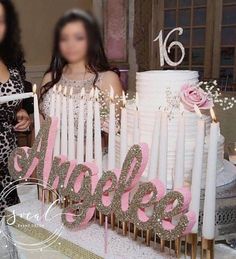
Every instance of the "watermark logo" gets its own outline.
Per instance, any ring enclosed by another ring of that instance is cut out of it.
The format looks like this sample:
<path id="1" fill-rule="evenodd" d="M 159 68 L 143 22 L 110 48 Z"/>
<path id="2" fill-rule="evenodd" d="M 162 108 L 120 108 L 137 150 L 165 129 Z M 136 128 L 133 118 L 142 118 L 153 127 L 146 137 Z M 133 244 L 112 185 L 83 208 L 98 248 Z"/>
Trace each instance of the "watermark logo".
<path id="1" fill-rule="evenodd" d="M 47 184 L 45 185 L 43 181 L 37 179 L 37 184 L 35 179 L 21 181 L 14 181 L 4 188 L 0 194 L 0 201 L 8 200 L 7 199 L 11 192 L 21 188 L 38 187 L 39 190 L 47 190 L 54 198 L 53 202 L 49 204 L 45 204 L 44 202 L 33 199 L 5 209 L 5 217 L 1 220 L 5 220 L 5 224 L 0 224 L 5 227 L 0 228 L 0 237 L 5 239 L 5 243 L 10 244 L 20 249 L 29 250 L 42 250 L 53 245 L 53 244 L 62 245 L 59 241 L 60 237 L 61 237 L 64 226 L 61 220 L 62 212 L 57 204 L 62 202 L 62 198 L 52 187 Z M 27 236 L 35 238 L 27 238 L 27 242 L 20 236 L 10 234 L 14 228 L 24 232 Z"/>

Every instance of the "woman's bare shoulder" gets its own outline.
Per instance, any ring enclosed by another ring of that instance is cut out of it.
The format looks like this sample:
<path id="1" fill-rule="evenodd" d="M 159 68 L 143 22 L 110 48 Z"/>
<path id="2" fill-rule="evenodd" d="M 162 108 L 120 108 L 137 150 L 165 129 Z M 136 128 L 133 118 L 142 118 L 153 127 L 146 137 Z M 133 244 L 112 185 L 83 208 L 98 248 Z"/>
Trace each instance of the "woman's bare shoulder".
<path id="1" fill-rule="evenodd" d="M 115 72 L 111 71 L 107 71 L 103 73 L 103 78 L 101 86 L 102 91 L 103 90 L 110 90 L 111 85 L 112 86 L 115 92 L 119 95 L 121 94 L 122 88 L 121 82 L 119 77 Z"/>

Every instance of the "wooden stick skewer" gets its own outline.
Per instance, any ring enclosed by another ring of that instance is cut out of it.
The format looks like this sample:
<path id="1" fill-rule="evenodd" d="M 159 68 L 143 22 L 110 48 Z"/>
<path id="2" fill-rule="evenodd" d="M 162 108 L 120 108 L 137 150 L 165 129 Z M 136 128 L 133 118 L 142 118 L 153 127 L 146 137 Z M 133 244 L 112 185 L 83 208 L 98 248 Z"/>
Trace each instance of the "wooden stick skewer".
<path id="1" fill-rule="evenodd" d="M 208 239 L 202 238 L 201 249 L 201 258 L 210 259 L 214 259 L 214 239 L 210 240 Z"/>
<path id="2" fill-rule="evenodd" d="M 104 222 L 104 216 L 100 211 L 99 213 L 99 225 L 102 226 Z"/>
<path id="3" fill-rule="evenodd" d="M 113 213 L 111 213 L 111 227 L 113 231 L 115 228 L 115 214 Z"/>
<path id="4" fill-rule="evenodd" d="M 123 236 L 126 236 L 127 234 L 127 223 L 126 222 L 122 222 L 122 232 Z"/>
<path id="5" fill-rule="evenodd" d="M 138 229 L 134 224 L 134 240 L 137 240 L 138 234 Z"/>
<path id="6" fill-rule="evenodd" d="M 160 240 L 160 247 L 161 245 L 160 251 L 163 252 L 164 252 L 165 248 L 165 240 L 161 239 Z"/>
<path id="7" fill-rule="evenodd" d="M 150 246 L 151 238 L 151 230 L 147 230 L 146 233 L 146 245 L 149 246 Z"/>
<path id="8" fill-rule="evenodd" d="M 197 249 L 198 237 L 197 233 L 192 233 L 188 235 L 187 234 L 186 241 L 186 255 L 191 256 L 192 259 L 196 259 L 197 257 Z"/>
<path id="9" fill-rule="evenodd" d="M 180 258 L 181 250 L 181 238 L 177 238 L 175 241 L 175 253 L 177 258 Z"/>

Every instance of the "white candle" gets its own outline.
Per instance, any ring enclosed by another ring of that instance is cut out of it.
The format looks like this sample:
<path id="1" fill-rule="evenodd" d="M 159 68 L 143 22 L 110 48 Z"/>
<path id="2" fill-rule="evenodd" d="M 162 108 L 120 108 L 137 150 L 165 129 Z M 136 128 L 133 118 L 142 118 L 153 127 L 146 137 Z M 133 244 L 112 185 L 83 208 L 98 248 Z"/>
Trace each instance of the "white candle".
<path id="1" fill-rule="evenodd" d="M 158 110 L 155 114 L 155 123 L 153 131 L 152 141 L 150 157 L 150 161 L 148 177 L 149 180 L 154 179 L 157 177 L 158 164 L 159 148 L 160 133 L 161 121 L 161 112 L 159 111 Z"/>
<path id="2" fill-rule="evenodd" d="M 109 119 L 109 131 L 108 150 L 108 170 L 111 170 L 115 168 L 115 138 L 116 134 L 115 129 L 115 119 L 116 121 L 115 114 L 115 110 L 114 95 L 114 91 L 112 87 L 110 89 L 110 94 Z"/>
<path id="3" fill-rule="evenodd" d="M 56 110 L 55 114 L 58 120 L 57 130 L 57 134 L 55 143 L 54 152 L 54 156 L 59 156 L 60 154 L 60 145 L 61 137 L 60 139 L 61 122 L 61 93 L 62 87 L 60 84 L 57 90 L 56 97 Z"/>
<path id="4" fill-rule="evenodd" d="M 176 153 L 175 167 L 174 184 L 174 188 L 179 188 L 183 187 L 184 183 L 184 172 L 185 152 L 185 119 L 183 109 L 184 108 L 180 109 L 180 113 L 181 113 L 179 117 L 178 132 L 177 138 Z"/>
<path id="5" fill-rule="evenodd" d="M 191 195 L 190 210 L 195 212 L 196 216 L 196 222 L 193 228 L 192 229 L 192 233 L 198 233 L 199 214 L 200 204 L 201 179 L 202 173 L 203 154 L 204 150 L 205 130 L 205 123 L 203 119 L 202 120 L 202 115 L 198 107 L 196 105 L 195 110 L 196 112 L 199 117 L 197 125 L 197 131 L 195 148 L 192 175 L 191 191 Z"/>
<path id="6" fill-rule="evenodd" d="M 86 128 L 86 162 L 91 162 L 93 159 L 93 101 L 94 93 L 94 89 L 93 87 L 90 93 L 89 98 L 89 99 L 87 103 L 87 111 Z"/>
<path id="7" fill-rule="evenodd" d="M 94 129 L 95 133 L 95 158 L 98 169 L 99 177 L 101 177 L 102 173 L 102 148 L 101 129 L 101 124 L 100 113 L 99 94 L 98 88 L 96 88 L 95 91 L 95 96 L 94 113 L 95 119 L 94 121 L 95 125 Z"/>
<path id="8" fill-rule="evenodd" d="M 125 159 L 128 147 L 127 138 L 127 116 L 126 101 L 126 97 L 124 91 L 123 92 L 123 108 L 121 110 L 121 122 L 120 139 L 120 166 L 122 167 L 124 160 Z"/>
<path id="9" fill-rule="evenodd" d="M 77 133 L 78 138 L 77 143 L 77 159 L 78 163 L 83 163 L 84 161 L 84 143 L 85 145 L 84 138 L 85 137 L 84 134 L 85 129 L 84 126 L 85 126 L 84 119 L 84 111 L 85 99 L 84 101 L 85 95 L 85 90 L 83 87 L 80 94 L 79 109 L 78 127 L 78 135 Z"/>
<path id="10" fill-rule="evenodd" d="M 166 187 L 167 183 L 167 167 L 168 143 L 168 116 L 167 112 L 163 111 L 161 115 L 161 121 L 160 138 L 159 157 L 158 174 L 158 178 Z"/>
<path id="11" fill-rule="evenodd" d="M 35 83 L 33 87 L 34 105 L 34 123 L 35 133 L 35 137 L 36 137 L 40 129 L 40 116 L 38 103 L 37 88 L 36 84 Z"/>
<path id="12" fill-rule="evenodd" d="M 73 92 L 73 88 L 72 86 L 70 90 L 69 101 L 69 115 L 68 132 L 68 156 L 69 160 L 74 160 L 76 158 L 75 155 L 75 131 L 74 114 L 74 107 Z"/>
<path id="13" fill-rule="evenodd" d="M 51 97 L 50 106 L 50 115 L 51 117 L 55 116 L 55 105 L 56 91 L 56 85 L 54 85 L 53 90 Z"/>
<path id="14" fill-rule="evenodd" d="M 215 235 L 215 214 L 216 192 L 216 176 L 217 154 L 217 147 L 219 132 L 219 125 L 218 121 L 217 123 L 215 117 L 214 112 L 211 108 L 211 113 L 213 120 L 213 122 L 211 123 L 208 147 L 207 172 L 206 177 L 205 193 L 204 208 L 203 220 L 202 235 L 205 239 L 214 239 Z"/>
<path id="15" fill-rule="evenodd" d="M 11 101 L 20 100 L 26 99 L 28 98 L 32 98 L 33 96 L 33 92 L 29 92 L 31 93 L 14 94 L 5 96 L 1 96 L 0 99 L 0 104 L 6 103 Z"/>
<path id="16" fill-rule="evenodd" d="M 139 121 L 139 102 L 138 93 L 136 93 L 136 108 L 135 112 L 134 127 L 133 144 L 139 144 L 140 140 L 140 136 Z"/>
<path id="17" fill-rule="evenodd" d="M 65 87 L 63 92 L 62 103 L 62 115 L 61 132 L 61 154 L 67 156 L 68 154 L 68 128 L 67 111 L 67 87 Z"/>

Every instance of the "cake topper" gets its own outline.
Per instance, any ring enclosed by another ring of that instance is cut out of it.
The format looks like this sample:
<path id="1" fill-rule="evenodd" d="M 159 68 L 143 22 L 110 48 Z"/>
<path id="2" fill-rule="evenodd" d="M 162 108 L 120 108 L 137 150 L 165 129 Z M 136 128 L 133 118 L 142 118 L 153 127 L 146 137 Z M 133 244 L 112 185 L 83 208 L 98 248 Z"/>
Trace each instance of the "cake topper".
<path id="1" fill-rule="evenodd" d="M 158 35 L 154 40 L 154 42 L 159 40 L 160 61 L 160 67 L 164 66 L 164 62 L 171 66 L 178 66 L 183 60 L 185 56 L 185 50 L 182 44 L 183 43 L 177 42 L 179 41 L 174 41 L 169 44 L 168 49 L 167 46 L 167 42 L 171 34 L 175 32 L 176 31 L 178 31 L 178 34 L 181 35 L 183 34 L 183 28 L 179 27 L 177 27 L 169 32 L 163 42 L 163 31 L 161 30 Z M 178 62 L 174 62 L 170 59 L 168 54 L 170 53 L 172 47 L 175 47 L 173 46 L 178 46 L 180 49 L 182 54 L 181 57 Z"/>

